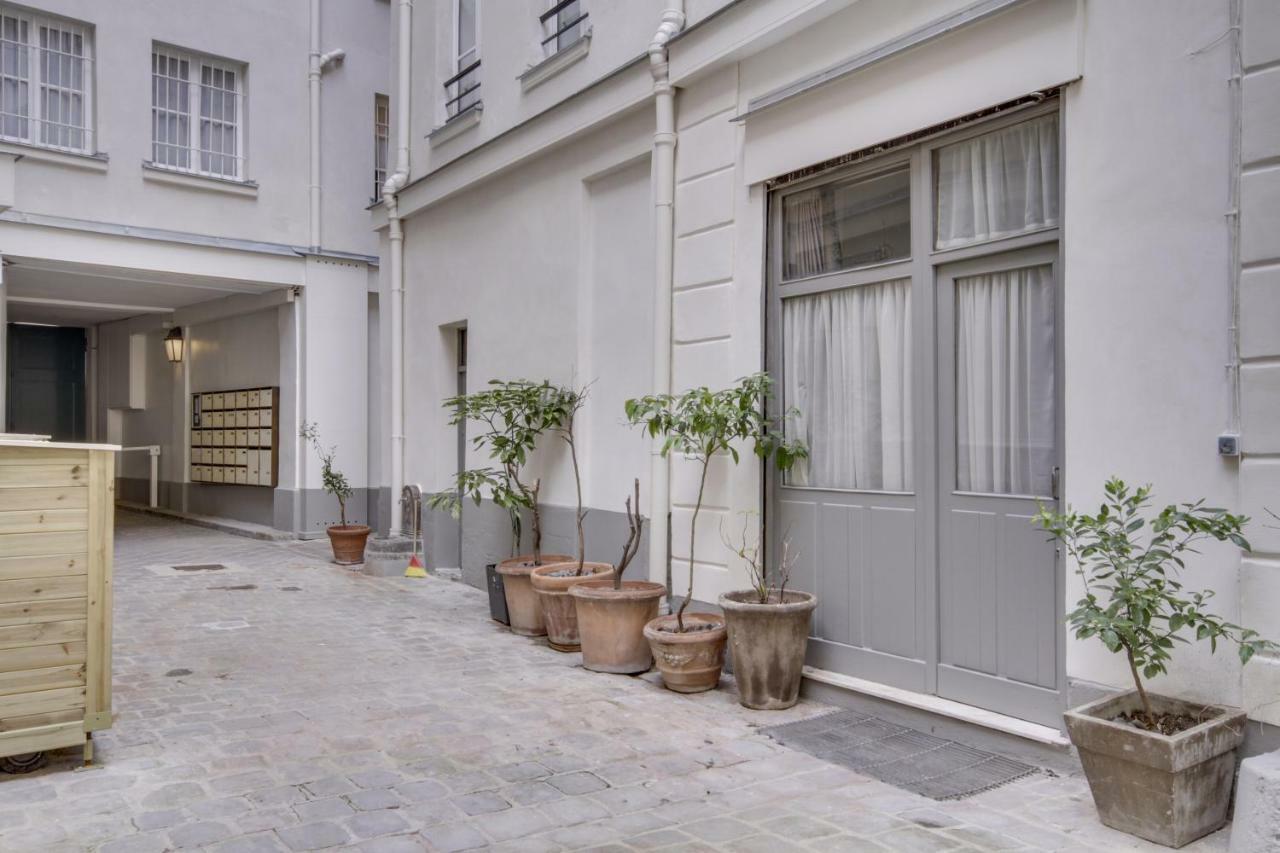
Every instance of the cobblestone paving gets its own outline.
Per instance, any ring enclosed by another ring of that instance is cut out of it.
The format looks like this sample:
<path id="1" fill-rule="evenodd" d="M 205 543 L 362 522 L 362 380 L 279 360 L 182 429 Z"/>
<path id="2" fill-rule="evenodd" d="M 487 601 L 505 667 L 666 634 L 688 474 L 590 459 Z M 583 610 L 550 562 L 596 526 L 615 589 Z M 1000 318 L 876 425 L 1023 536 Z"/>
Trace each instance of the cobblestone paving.
<path id="1" fill-rule="evenodd" d="M 99 737 L 100 768 L 77 772 L 75 752 L 58 755 L 47 770 L 28 776 L 0 777 L 0 850 L 136 852 L 200 849 L 240 853 L 337 848 L 379 853 L 480 848 L 529 851 L 582 849 L 708 851 L 1161 850 L 1100 827 L 1082 779 L 1039 775 L 961 802 L 936 803 L 775 744 L 756 729 L 830 710 L 811 702 L 778 714 L 740 709 L 730 688 L 693 697 L 675 695 L 644 679 L 588 673 L 577 659 L 493 626 L 481 591 L 439 580 L 371 579 L 326 563 L 323 543 L 268 544 L 121 511 L 117 537 L 115 727 Z M 178 563 L 224 563 L 226 571 L 179 573 L 148 568 Z M 1225 831 L 1186 850 L 1225 850 Z"/>

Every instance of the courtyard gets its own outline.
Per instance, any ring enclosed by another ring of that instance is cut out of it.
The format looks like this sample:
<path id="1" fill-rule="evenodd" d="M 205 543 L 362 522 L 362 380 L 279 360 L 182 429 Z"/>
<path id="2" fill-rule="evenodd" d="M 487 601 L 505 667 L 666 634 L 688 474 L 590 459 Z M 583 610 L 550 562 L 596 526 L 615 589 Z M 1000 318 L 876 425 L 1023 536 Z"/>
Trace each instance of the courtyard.
<path id="1" fill-rule="evenodd" d="M 99 767 L 80 770 L 78 749 L 56 754 L 48 767 L 28 776 L 0 776 L 0 851 L 90 851 L 144 853 L 181 849 L 224 851 L 359 850 L 371 853 L 428 850 L 932 851 L 1015 850 L 1163 850 L 1099 825 L 1082 776 L 1044 771 L 966 799 L 939 803 L 777 744 L 760 729 L 829 712 L 832 708 L 805 700 L 787 712 L 751 712 L 739 707 L 730 683 L 711 693 L 680 697 L 648 679 L 594 674 L 581 668 L 578 657 L 511 634 L 489 620 L 483 591 L 440 579 L 371 578 L 329 563 L 326 542 L 261 542 L 121 509 L 116 515 L 115 725 L 97 736 Z M 1224 851 L 1229 829 L 1183 849 Z"/>

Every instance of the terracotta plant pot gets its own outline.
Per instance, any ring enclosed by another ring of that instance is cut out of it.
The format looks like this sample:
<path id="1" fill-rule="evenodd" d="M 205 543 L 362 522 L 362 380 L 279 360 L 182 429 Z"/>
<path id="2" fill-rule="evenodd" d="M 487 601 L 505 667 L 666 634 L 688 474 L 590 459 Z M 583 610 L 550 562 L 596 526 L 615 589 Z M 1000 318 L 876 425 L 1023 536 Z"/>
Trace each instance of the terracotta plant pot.
<path id="1" fill-rule="evenodd" d="M 331 546 L 335 562 L 341 565 L 357 565 L 364 563 L 364 554 L 367 540 L 372 530 L 368 525 L 348 524 L 329 526 L 326 530 L 331 542 Z"/>
<path id="2" fill-rule="evenodd" d="M 584 668 L 599 672 L 626 674 L 644 673 L 651 668 L 653 660 L 648 639 L 644 633 L 644 626 L 658 616 L 659 605 L 667 589 L 661 584 L 644 581 L 624 581 L 617 591 L 610 580 L 590 580 L 572 586 L 569 593 L 576 605 L 578 626 Z"/>
<path id="3" fill-rule="evenodd" d="M 1225 825 L 1232 791 L 1236 751 L 1243 738 L 1247 717 L 1240 709 L 1221 706 L 1208 706 L 1150 694 L 1149 699 L 1157 713 L 1179 713 L 1207 720 L 1172 736 L 1142 730 L 1113 719 L 1118 714 L 1142 709 L 1136 690 L 1084 705 L 1064 714 L 1069 735 L 1079 754 L 1100 819 L 1105 825 L 1169 847 L 1180 847 Z"/>
<path id="4" fill-rule="evenodd" d="M 793 707 L 798 699 L 812 614 L 817 604 L 816 596 L 808 593 L 788 590 L 783 602 L 760 604 L 754 589 L 727 593 L 719 596 L 719 604 L 724 613 L 740 702 L 744 707 L 761 710 L 779 710 Z M 776 600 L 776 589 L 769 593 Z"/>
<path id="5" fill-rule="evenodd" d="M 677 620 L 675 615 L 661 616 L 645 624 L 644 632 L 666 687 L 676 692 L 685 693 L 703 692 L 715 688 L 718 684 L 723 666 L 727 633 L 723 617 L 714 614 L 686 613 L 684 617 L 685 626 L 697 628 L 683 633 L 676 633 Z"/>
<path id="6" fill-rule="evenodd" d="M 511 632 L 524 636 L 544 636 L 546 632 L 541 603 L 530 582 L 530 574 L 537 566 L 570 561 L 568 555 L 543 555 L 541 564 L 534 564 L 532 555 L 521 555 L 498 563 L 497 571 L 502 576 Z"/>
<path id="7" fill-rule="evenodd" d="M 575 652 L 580 649 L 579 626 L 574 600 L 569 594 L 570 588 L 591 578 L 602 579 L 613 578 L 614 567 L 608 563 L 587 562 L 583 563 L 583 575 L 573 574 L 579 568 L 576 559 L 565 563 L 545 565 L 534 569 L 530 576 L 531 583 L 540 600 L 549 644 L 554 649 L 565 652 Z"/>

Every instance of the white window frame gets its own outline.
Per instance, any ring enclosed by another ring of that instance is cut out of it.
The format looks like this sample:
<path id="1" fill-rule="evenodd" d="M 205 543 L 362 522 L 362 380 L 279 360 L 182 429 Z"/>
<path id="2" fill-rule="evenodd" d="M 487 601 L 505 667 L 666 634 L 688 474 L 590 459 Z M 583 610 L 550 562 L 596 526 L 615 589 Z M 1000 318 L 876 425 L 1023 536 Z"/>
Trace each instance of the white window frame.
<path id="1" fill-rule="evenodd" d="M 26 113 L 0 113 L 0 140 L 53 150 L 82 154 L 96 153 L 95 134 L 95 97 L 94 27 L 90 24 L 65 18 L 35 13 L 0 2 L 0 53 L 26 51 L 26 75 L 3 73 L 3 64 L 0 60 L 0 80 L 15 79 L 26 83 L 27 91 Z M 80 37 L 83 51 L 81 56 L 69 55 L 72 60 L 78 60 L 83 64 L 81 87 L 78 91 L 64 85 L 47 83 L 44 56 L 47 49 L 40 46 L 40 32 L 42 28 L 54 28 Z M 47 114 L 46 87 L 59 91 L 68 91 L 81 97 L 83 122 L 78 125 L 50 121 Z M 50 124 L 59 128 L 65 127 L 82 134 L 82 145 L 64 145 L 42 140 L 42 131 Z M 26 23 L 26 42 L 4 39 L 3 22 L 5 18 L 17 19 L 19 28 Z M 4 133 L 11 117 L 26 123 L 26 134 Z"/>
<path id="2" fill-rule="evenodd" d="M 151 157 L 146 164 L 154 168 L 228 181 L 247 182 L 247 157 L 245 145 L 246 104 L 245 83 L 247 64 L 214 57 L 160 43 L 152 43 L 151 103 Z M 156 82 L 155 59 L 156 55 L 188 62 L 188 76 L 186 166 L 168 164 L 156 157 L 157 145 L 171 145 L 156 138 L 155 114 L 161 109 L 156 103 Z M 234 74 L 234 88 L 207 87 L 231 96 L 235 104 L 234 123 L 235 154 L 203 149 L 201 145 L 201 128 L 204 121 L 225 121 L 202 116 L 201 107 L 204 72 L 207 68 L 212 76 L 215 71 Z M 203 157 L 207 153 L 212 158 L 230 159 L 233 165 L 232 172 L 203 167 Z"/>
<path id="3" fill-rule="evenodd" d="M 386 182 L 390 153 L 389 139 L 390 123 L 390 113 L 389 96 L 382 94 L 375 94 L 374 107 L 374 192 L 372 197 L 376 201 L 381 199 L 382 186 Z"/>
<path id="4" fill-rule="evenodd" d="M 452 0 L 452 72 L 449 76 L 450 81 L 472 64 L 479 66 L 481 59 L 481 26 L 482 4 L 481 0 L 472 0 L 474 7 L 474 36 L 473 45 L 464 52 L 461 46 L 461 0 Z M 480 67 L 476 67 L 468 77 L 474 79 L 475 84 L 462 95 L 451 95 L 450 86 L 456 87 L 455 92 L 462 92 L 463 78 L 443 85 L 444 91 L 446 121 L 468 113 L 480 104 Z"/>

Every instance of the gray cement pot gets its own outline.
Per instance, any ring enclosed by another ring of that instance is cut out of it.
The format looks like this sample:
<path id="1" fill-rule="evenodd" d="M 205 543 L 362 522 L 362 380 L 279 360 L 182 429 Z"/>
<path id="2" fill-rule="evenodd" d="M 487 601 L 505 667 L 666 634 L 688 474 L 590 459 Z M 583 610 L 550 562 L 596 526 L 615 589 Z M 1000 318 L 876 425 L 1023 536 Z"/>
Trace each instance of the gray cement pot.
<path id="1" fill-rule="evenodd" d="M 1110 719 L 1121 713 L 1142 708 L 1136 690 L 1084 705 L 1065 714 L 1068 733 L 1078 751 L 1101 822 L 1111 827 L 1169 847 L 1180 847 L 1222 827 L 1226 822 L 1232 790 L 1236 750 L 1243 739 L 1246 716 L 1240 709 L 1221 706 L 1207 706 L 1150 694 L 1150 699 L 1156 712 L 1209 716 L 1205 722 L 1172 736 L 1147 732 Z"/>
<path id="2" fill-rule="evenodd" d="M 762 710 L 779 710 L 793 707 L 798 698 L 812 614 L 818 601 L 814 595 L 797 591 L 787 591 L 783 602 L 760 604 L 754 589 L 721 594 L 718 602 L 725 616 L 735 679 L 738 687 L 740 704 L 748 708 Z"/>

